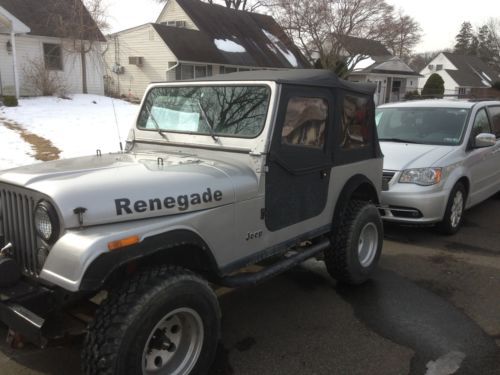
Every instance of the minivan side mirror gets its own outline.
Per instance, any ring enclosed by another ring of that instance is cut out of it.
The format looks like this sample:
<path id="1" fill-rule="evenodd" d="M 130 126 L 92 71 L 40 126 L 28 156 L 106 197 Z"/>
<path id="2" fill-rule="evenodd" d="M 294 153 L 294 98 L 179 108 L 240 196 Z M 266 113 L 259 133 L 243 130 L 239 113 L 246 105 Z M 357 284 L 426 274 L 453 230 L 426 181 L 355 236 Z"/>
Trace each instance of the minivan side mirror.
<path id="1" fill-rule="evenodd" d="M 481 148 L 494 146 L 496 143 L 496 137 L 494 134 L 486 133 L 480 133 L 475 137 L 474 142 L 474 148 Z"/>

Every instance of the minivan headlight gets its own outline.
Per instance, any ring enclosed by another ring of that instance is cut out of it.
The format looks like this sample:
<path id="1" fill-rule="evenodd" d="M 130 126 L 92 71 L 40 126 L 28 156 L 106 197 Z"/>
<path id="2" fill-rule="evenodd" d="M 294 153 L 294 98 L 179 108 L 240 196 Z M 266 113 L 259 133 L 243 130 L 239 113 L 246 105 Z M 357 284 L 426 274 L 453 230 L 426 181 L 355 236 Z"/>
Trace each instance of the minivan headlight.
<path id="1" fill-rule="evenodd" d="M 437 184 L 441 181 L 442 177 L 442 168 L 419 168 L 417 169 L 412 169 L 404 170 L 400 177 L 399 182 L 402 183 L 411 183 L 426 186 Z"/>
<path id="2" fill-rule="evenodd" d="M 58 223 L 57 214 L 53 206 L 49 202 L 45 201 L 41 201 L 36 206 L 34 218 L 36 231 L 39 236 L 48 243 L 51 244 L 57 239 L 58 235 Z"/>

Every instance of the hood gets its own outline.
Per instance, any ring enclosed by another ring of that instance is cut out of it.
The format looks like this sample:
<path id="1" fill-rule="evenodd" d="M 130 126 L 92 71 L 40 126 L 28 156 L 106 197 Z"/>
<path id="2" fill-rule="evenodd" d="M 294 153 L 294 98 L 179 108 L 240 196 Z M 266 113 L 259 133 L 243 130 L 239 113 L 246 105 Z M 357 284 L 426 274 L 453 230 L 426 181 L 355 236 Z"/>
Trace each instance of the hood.
<path id="1" fill-rule="evenodd" d="M 435 166 L 439 166 L 438 162 L 445 156 L 456 149 L 456 146 L 430 145 L 405 143 L 389 142 L 385 142 L 381 141 L 380 144 L 384 157 L 384 169 L 397 171 L 406 169 L 417 168 L 422 168 Z"/>
<path id="2" fill-rule="evenodd" d="M 255 173 L 245 165 L 231 164 L 190 156 L 163 154 L 158 159 L 158 154 L 110 154 L 106 155 L 77 158 L 32 165 L 0 172 L 0 181 L 31 189 L 46 195 L 55 205 L 67 228 L 80 226 L 78 218 L 74 212 L 75 208 L 84 208 L 83 226 L 103 224 L 197 211 L 233 203 L 239 194 L 247 195 L 257 191 L 257 179 Z M 234 188 L 238 184 L 238 193 Z"/>

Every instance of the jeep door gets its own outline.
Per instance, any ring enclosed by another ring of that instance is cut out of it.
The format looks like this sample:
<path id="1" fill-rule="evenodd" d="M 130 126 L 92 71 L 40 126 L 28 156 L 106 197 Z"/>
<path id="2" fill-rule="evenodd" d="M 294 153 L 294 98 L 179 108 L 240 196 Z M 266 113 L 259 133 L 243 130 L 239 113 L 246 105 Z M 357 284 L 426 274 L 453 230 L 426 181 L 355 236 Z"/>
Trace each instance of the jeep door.
<path id="1" fill-rule="evenodd" d="M 331 91 L 326 88 L 284 85 L 281 97 L 267 163 L 265 208 L 265 221 L 267 228 L 271 231 L 275 231 L 319 215 L 325 207 L 327 200 L 330 176 L 332 164 L 331 155 L 331 132 L 334 114 L 333 107 L 334 101 Z"/>

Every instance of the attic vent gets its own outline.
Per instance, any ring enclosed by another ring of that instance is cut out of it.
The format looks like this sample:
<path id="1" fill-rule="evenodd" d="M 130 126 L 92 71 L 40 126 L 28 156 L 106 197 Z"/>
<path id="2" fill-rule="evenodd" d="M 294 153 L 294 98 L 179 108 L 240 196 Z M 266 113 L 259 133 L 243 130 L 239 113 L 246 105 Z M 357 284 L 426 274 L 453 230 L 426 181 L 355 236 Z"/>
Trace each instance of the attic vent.
<path id="1" fill-rule="evenodd" d="M 129 58 L 129 64 L 131 65 L 135 65 L 139 67 L 141 67 L 143 64 L 143 57 L 131 56 Z"/>
<path id="2" fill-rule="evenodd" d="M 186 26 L 186 21 L 168 21 L 160 23 L 167 26 L 169 26 L 183 28 L 187 27 Z"/>

